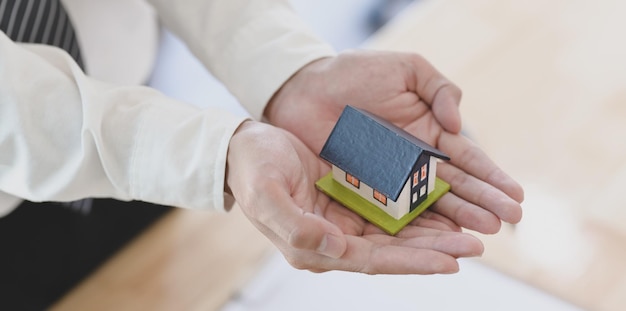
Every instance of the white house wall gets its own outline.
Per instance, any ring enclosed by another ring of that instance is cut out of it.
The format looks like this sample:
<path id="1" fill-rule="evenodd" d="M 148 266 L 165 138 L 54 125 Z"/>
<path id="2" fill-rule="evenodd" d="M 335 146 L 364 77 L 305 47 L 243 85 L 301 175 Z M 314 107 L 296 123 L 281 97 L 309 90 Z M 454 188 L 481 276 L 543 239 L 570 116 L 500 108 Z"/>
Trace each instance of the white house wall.
<path id="1" fill-rule="evenodd" d="M 395 218 L 398 219 L 410 212 L 410 205 L 411 201 L 410 200 L 411 194 L 412 176 L 410 176 L 407 180 L 399 197 L 397 201 L 400 208 L 398 208 L 399 214 L 399 216 Z"/>
<path id="2" fill-rule="evenodd" d="M 367 185 L 361 181 L 358 189 L 354 186 L 346 181 L 345 172 L 339 168 L 333 165 L 332 168 L 333 178 L 338 182 L 347 188 L 357 193 L 396 219 L 399 219 L 410 211 L 409 199 L 410 193 L 410 179 L 407 180 L 402 192 L 397 201 L 394 201 L 389 198 L 387 200 L 387 207 L 373 197 L 373 188 Z"/>
<path id="3" fill-rule="evenodd" d="M 430 159 L 429 170 L 428 175 L 429 173 L 428 180 L 428 193 L 430 193 L 434 190 L 435 186 L 436 176 L 436 171 L 437 163 L 438 161 L 436 157 L 431 156 Z"/>

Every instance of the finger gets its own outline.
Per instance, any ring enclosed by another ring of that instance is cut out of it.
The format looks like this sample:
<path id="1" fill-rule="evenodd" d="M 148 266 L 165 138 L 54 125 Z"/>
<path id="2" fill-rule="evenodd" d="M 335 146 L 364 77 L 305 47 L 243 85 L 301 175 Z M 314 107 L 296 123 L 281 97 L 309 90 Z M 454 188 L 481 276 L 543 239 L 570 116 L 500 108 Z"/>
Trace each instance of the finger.
<path id="1" fill-rule="evenodd" d="M 501 219 L 511 223 L 516 223 L 520 221 L 521 217 L 521 208 L 520 204 L 501 191 L 493 186 L 465 173 L 465 172 L 454 166 L 443 162 L 438 168 L 437 174 L 444 180 L 448 181 L 454 194 L 462 199 L 481 207 L 493 213 Z"/>
<path id="2" fill-rule="evenodd" d="M 259 197 L 258 203 L 260 207 L 253 209 L 258 213 L 252 217 L 262 224 L 293 248 L 314 251 L 324 255 L 336 258 L 340 257 L 345 251 L 346 247 L 346 242 L 343 234 L 340 229 L 328 221 L 321 217 L 312 213 L 306 212 L 294 202 L 290 194 L 286 192 L 287 187 L 283 187 L 278 184 L 268 184 L 265 193 Z"/>
<path id="3" fill-rule="evenodd" d="M 407 233 L 408 228 L 433 229 L 438 231 L 459 232 L 456 230 L 454 230 L 447 226 L 447 225 L 440 222 L 428 219 L 414 219 L 411 223 L 394 235 L 397 237 L 411 237 L 413 233 Z M 390 235 L 375 225 L 368 223 L 364 226 L 363 235 L 374 235 L 378 234 L 383 235 Z"/>
<path id="4" fill-rule="evenodd" d="M 438 231 L 461 232 L 461 227 L 453 221 L 446 217 L 440 214 L 428 211 L 425 211 L 418 217 L 412 221 L 394 236 L 404 238 L 409 237 L 413 237 L 416 231 L 407 232 L 409 227 L 435 229 Z M 363 227 L 362 231 L 362 235 L 383 234 L 388 234 L 378 227 L 370 223 L 366 223 Z"/>
<path id="5" fill-rule="evenodd" d="M 446 131 L 457 134 L 461 131 L 462 125 L 460 113 L 458 105 L 459 105 L 461 98 L 461 90 L 456 86 L 452 84 L 446 84 L 446 80 L 436 82 L 432 82 L 439 88 L 431 102 L 432 110 L 435 117 Z"/>
<path id="6" fill-rule="evenodd" d="M 368 233 L 363 237 L 377 244 L 384 244 L 403 246 L 407 246 L 415 248 L 431 249 L 457 257 L 471 257 L 481 255 L 484 249 L 482 242 L 475 237 L 469 234 L 460 232 L 447 231 L 431 228 L 412 226 L 406 226 L 399 232 L 395 236 L 391 236 L 379 230 L 366 230 Z"/>
<path id="7" fill-rule="evenodd" d="M 491 161 L 487 155 L 474 143 L 465 137 L 455 134 L 448 133 L 444 131 L 439 138 L 437 146 L 441 150 L 448 154 L 452 158 L 450 162 L 467 173 L 501 190 L 510 197 L 520 203 L 523 201 L 524 195 L 522 187 Z"/>
<path id="8" fill-rule="evenodd" d="M 433 274 L 437 273 L 448 274 L 458 272 L 459 267 L 455 257 L 429 249 L 419 249 L 401 246 L 386 245 L 374 249 L 369 258 L 360 272 L 371 274 Z"/>
<path id="9" fill-rule="evenodd" d="M 396 238 L 384 235 L 373 235 L 366 238 L 378 244 L 387 245 L 393 245 L 413 248 L 434 250 L 443 253 L 456 257 L 473 257 L 481 255 L 484 251 L 484 247 L 481 241 L 475 237 L 467 233 L 449 232 L 426 228 L 420 228 L 412 227 L 406 231 L 414 231 L 415 236 L 406 238 Z"/>
<path id="10" fill-rule="evenodd" d="M 335 270 L 358 272 L 369 274 L 420 274 L 453 273 L 458 271 L 458 264 L 455 257 L 447 254 L 430 249 L 423 249 L 405 246 L 375 243 L 362 237 L 346 236 L 347 242 L 347 250 L 341 258 L 336 259 L 310 252 L 303 251 L 296 253 L 288 253 L 289 261 L 295 268 L 306 269 L 317 272 Z"/>
<path id="11" fill-rule="evenodd" d="M 417 227 L 434 229 L 442 231 L 457 231 L 455 230 L 457 226 L 452 227 L 447 223 L 442 222 L 435 220 L 421 217 L 421 214 L 420 217 L 418 217 L 411 222 L 408 227 Z"/>
<path id="12" fill-rule="evenodd" d="M 422 219 L 427 219 L 435 221 L 444 224 L 448 229 L 450 231 L 460 232 L 462 229 L 460 226 L 450 219 L 438 213 L 433 212 L 429 210 L 425 210 L 427 211 L 422 212 L 418 218 L 411 222 L 412 225 L 419 225 L 419 221 Z"/>
<path id="13" fill-rule="evenodd" d="M 459 133 L 461 129 L 461 119 L 458 106 L 459 106 L 462 94 L 461 90 L 438 71 L 426 60 L 422 57 L 415 54 L 411 54 L 413 67 L 414 79 L 415 83 L 414 88 L 409 90 L 416 92 L 423 100 L 431 105 L 433 113 L 438 121 L 444 129 L 452 133 Z"/>
<path id="14" fill-rule="evenodd" d="M 500 230 L 501 224 L 500 219 L 494 214 L 459 197 L 452 193 L 447 193 L 436 202 L 431 208 L 435 212 L 439 213 L 451 219 L 461 226 L 465 228 L 487 234 L 492 234 L 496 233 Z"/>

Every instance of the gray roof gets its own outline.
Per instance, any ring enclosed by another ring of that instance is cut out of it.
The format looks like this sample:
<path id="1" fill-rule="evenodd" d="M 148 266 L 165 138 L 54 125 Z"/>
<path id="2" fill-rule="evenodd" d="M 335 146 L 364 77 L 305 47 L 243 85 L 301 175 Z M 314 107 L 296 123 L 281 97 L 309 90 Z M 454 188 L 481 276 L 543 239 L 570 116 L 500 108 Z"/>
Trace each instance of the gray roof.
<path id="1" fill-rule="evenodd" d="M 379 191 L 393 200 L 397 200 L 417 161 L 423 153 L 449 161 L 449 157 L 440 151 L 391 123 L 368 112 L 347 105 L 329 137 L 320 154 L 322 158 L 351 174 L 364 183 Z"/>

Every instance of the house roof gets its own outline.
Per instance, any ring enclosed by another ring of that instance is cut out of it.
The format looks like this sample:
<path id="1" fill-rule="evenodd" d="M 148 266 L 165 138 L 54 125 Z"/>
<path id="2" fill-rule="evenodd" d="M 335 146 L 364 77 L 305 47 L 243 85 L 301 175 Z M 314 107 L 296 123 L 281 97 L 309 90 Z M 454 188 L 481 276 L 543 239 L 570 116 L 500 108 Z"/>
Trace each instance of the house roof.
<path id="1" fill-rule="evenodd" d="M 414 166 L 421 155 L 426 154 L 449 161 L 449 157 L 440 151 L 391 123 L 368 112 L 347 105 L 322 149 L 320 156 L 395 201 L 397 200 Z"/>

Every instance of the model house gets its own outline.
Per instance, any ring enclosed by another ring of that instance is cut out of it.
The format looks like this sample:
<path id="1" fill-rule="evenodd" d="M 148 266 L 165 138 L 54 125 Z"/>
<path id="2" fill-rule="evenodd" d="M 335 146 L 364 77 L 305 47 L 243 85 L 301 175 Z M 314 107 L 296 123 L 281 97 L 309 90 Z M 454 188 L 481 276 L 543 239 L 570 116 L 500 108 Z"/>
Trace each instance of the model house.
<path id="1" fill-rule="evenodd" d="M 338 192 L 318 184 L 322 191 L 361 214 L 364 209 L 378 208 L 397 221 L 421 207 L 420 213 L 426 207 L 421 206 L 442 181 L 436 178 L 437 159 L 450 160 L 445 154 L 389 122 L 363 110 L 347 106 L 340 117 L 321 152 L 320 156 L 332 164 L 332 180 L 342 186 Z M 346 188 L 373 205 L 344 202 L 343 193 Z M 443 183 L 441 193 L 435 200 L 449 189 L 449 185 Z"/>

